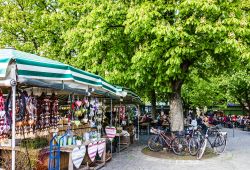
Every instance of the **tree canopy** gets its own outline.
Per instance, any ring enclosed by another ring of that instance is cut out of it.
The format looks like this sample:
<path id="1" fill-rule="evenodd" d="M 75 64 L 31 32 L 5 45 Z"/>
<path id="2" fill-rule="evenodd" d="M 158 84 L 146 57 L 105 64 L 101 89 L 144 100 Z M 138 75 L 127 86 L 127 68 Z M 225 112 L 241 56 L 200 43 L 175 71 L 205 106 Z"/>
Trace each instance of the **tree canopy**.
<path id="1" fill-rule="evenodd" d="M 18 49 L 36 53 L 71 64 L 75 66 L 101 75 L 115 84 L 129 87 L 146 96 L 151 95 L 153 90 L 156 94 L 163 94 L 169 97 L 170 103 L 171 122 L 172 130 L 183 130 L 183 113 L 181 97 L 182 84 L 189 82 L 193 73 L 200 77 L 212 76 L 208 74 L 212 69 L 213 74 L 219 74 L 222 70 L 226 70 L 235 61 L 247 60 L 250 56 L 249 42 L 250 38 L 249 16 L 250 2 L 246 0 L 162 0 L 127 0 L 75 0 L 71 1 L 63 0 L 41 0 L 37 1 L 33 0 L 24 1 L 18 0 L 2 0 L 0 4 L 0 25 L 1 29 L 0 36 L 0 46 L 13 46 Z"/>

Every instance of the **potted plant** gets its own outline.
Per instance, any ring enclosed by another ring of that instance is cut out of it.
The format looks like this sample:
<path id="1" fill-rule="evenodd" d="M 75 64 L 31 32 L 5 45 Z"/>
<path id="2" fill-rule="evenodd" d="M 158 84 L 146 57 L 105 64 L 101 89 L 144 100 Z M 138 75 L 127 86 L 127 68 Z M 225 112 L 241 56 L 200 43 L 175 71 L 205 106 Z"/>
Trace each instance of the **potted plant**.
<path id="1" fill-rule="evenodd" d="M 80 136 L 76 136 L 76 145 L 82 145 L 82 137 Z"/>

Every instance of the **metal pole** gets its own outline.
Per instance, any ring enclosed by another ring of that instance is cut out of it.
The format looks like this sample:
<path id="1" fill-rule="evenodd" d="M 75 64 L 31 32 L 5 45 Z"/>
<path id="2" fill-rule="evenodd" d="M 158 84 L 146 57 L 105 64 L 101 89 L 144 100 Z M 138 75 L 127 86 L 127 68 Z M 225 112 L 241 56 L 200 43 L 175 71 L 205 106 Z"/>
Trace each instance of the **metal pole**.
<path id="1" fill-rule="evenodd" d="M 112 128 L 112 118 L 113 120 L 112 116 L 113 118 L 112 113 L 112 96 L 111 98 L 111 114 L 110 125 Z"/>
<path id="2" fill-rule="evenodd" d="M 235 135 L 234 134 L 235 122 L 233 122 L 233 138 Z"/>
<path id="3" fill-rule="evenodd" d="M 112 127 L 112 96 L 110 97 L 111 101 L 111 116 L 110 123 L 110 127 Z M 111 158 L 112 156 L 112 139 L 111 141 Z"/>
<path id="4" fill-rule="evenodd" d="M 12 145 L 11 144 L 12 148 L 12 170 L 15 170 L 15 132 L 16 134 L 15 129 L 15 124 L 16 108 L 16 84 L 15 80 L 13 80 L 11 81 L 12 89 L 12 143 L 11 141 Z"/>
<path id="5" fill-rule="evenodd" d="M 118 122 L 119 120 L 118 124 L 120 128 L 121 126 L 121 119 L 120 121 L 121 109 L 122 109 L 121 106 L 121 100 L 122 100 L 120 97 L 120 108 L 118 112 Z M 120 144 L 121 138 L 120 140 L 121 136 L 120 138 L 121 134 L 120 132 L 119 137 L 119 146 L 118 144 L 119 148 L 118 151 L 119 149 L 119 154 L 120 152 Z"/>
<path id="6" fill-rule="evenodd" d="M 139 140 L 139 136 L 140 134 L 139 127 L 140 129 L 139 124 L 139 120 L 140 116 L 139 118 L 140 114 L 140 106 L 138 104 L 138 109 L 137 113 L 138 119 L 138 142 Z"/>

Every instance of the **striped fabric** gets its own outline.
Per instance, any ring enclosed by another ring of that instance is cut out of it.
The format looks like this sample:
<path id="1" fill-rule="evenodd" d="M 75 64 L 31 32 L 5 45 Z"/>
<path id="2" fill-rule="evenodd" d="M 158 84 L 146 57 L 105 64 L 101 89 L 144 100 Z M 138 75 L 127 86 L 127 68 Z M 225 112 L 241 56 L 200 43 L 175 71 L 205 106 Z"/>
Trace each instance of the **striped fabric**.
<path id="1" fill-rule="evenodd" d="M 98 144 L 98 154 L 101 158 L 102 157 L 106 144 L 105 140 L 101 141 L 99 141 Z"/>
<path id="2" fill-rule="evenodd" d="M 42 57 L 32 54 L 12 49 L 0 49 L 0 78 L 5 78 L 8 65 L 13 61 L 16 62 L 17 68 L 17 72 L 19 80 L 30 79 L 44 80 L 48 81 L 51 80 L 51 82 L 56 81 L 72 82 L 78 84 L 82 84 L 87 85 L 94 88 L 103 89 L 104 91 L 113 93 L 119 96 L 122 90 L 112 85 L 107 82 L 101 77 L 97 75 L 75 68 L 69 65 L 65 64 L 46 58 Z"/>
<path id="3" fill-rule="evenodd" d="M 97 152 L 98 148 L 98 146 L 97 142 L 92 142 L 94 143 L 90 143 L 88 146 L 88 155 L 92 162 L 94 162 Z"/>
<path id="4" fill-rule="evenodd" d="M 120 89 L 118 90 L 126 93 L 126 95 L 125 100 L 127 98 L 131 98 L 135 101 L 137 101 L 139 103 L 143 103 L 141 99 L 137 94 L 133 92 L 129 89 L 124 87 L 118 86 L 114 86 L 118 89 Z"/>
<path id="5" fill-rule="evenodd" d="M 114 127 L 106 127 L 105 130 L 106 133 L 108 138 L 112 141 L 116 134 L 116 128 Z"/>
<path id="6" fill-rule="evenodd" d="M 78 169 L 80 166 L 84 158 L 86 152 L 86 148 L 85 146 L 81 146 L 80 148 L 77 147 L 73 149 L 72 154 L 72 161 L 76 168 Z"/>

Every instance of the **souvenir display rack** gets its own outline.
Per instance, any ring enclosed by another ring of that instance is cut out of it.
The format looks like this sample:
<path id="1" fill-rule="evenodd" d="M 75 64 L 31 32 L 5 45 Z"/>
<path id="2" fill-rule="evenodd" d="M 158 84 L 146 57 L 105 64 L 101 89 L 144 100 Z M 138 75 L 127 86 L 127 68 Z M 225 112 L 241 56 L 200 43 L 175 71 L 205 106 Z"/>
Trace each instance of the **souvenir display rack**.
<path id="1" fill-rule="evenodd" d="M 70 148 L 75 153 L 73 158 L 68 163 L 74 162 L 74 167 L 79 166 L 79 162 L 73 160 L 79 160 L 75 156 L 84 151 L 84 148 L 91 151 L 90 153 L 86 152 L 87 158 L 91 159 L 91 163 L 96 163 L 93 153 L 101 155 L 103 161 L 105 158 L 105 140 L 101 138 L 102 124 L 104 118 L 103 114 L 106 108 L 103 104 L 102 98 L 106 98 L 119 100 L 122 97 L 129 96 L 125 90 L 116 87 L 108 83 L 101 77 L 72 67 L 62 63 L 13 49 L 0 49 L 0 63 L 2 67 L 0 69 L 0 86 L 5 92 L 0 93 L 0 141 L 8 141 L 1 144 L 0 150 L 9 150 L 11 146 L 11 164 L 12 170 L 15 169 L 15 152 L 20 147 L 16 147 L 17 139 L 21 140 L 24 138 L 34 138 L 37 136 L 44 136 L 50 139 L 53 147 L 50 147 L 50 154 L 56 152 L 54 146 L 63 152 Z M 68 95 L 68 100 L 63 103 L 58 99 L 58 95 Z M 66 113 L 62 114 L 60 111 L 60 106 L 67 106 Z M 76 139 L 77 135 L 79 139 L 84 136 L 85 140 L 80 143 Z M 104 166 L 104 161 L 96 167 Z M 90 164 L 86 164 L 83 168 L 89 168 Z M 85 133 L 93 130 L 97 131 L 94 133 Z M 135 99 L 139 98 L 129 95 Z M 55 163 L 56 159 L 51 162 Z M 65 140 L 65 136 L 69 139 Z M 110 127 L 113 127 L 111 122 Z M 68 142 L 68 145 L 63 145 Z M 89 134 L 85 136 L 82 134 Z M 86 139 L 90 137 L 91 135 L 91 139 Z M 60 163 L 60 156 L 58 157 Z"/>

